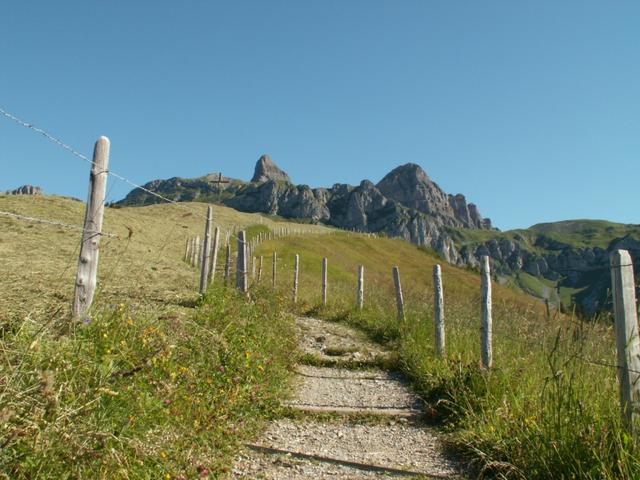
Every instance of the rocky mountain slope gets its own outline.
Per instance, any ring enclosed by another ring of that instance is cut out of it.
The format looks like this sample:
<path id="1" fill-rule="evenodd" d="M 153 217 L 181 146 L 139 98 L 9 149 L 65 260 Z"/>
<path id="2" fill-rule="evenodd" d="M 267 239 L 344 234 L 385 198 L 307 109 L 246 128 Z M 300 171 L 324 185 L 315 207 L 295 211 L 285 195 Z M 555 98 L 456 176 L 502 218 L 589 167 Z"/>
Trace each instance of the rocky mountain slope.
<path id="1" fill-rule="evenodd" d="M 511 283 L 535 295 L 567 307 L 575 304 L 588 315 L 607 307 L 609 282 L 607 266 L 609 252 L 616 248 L 628 248 L 634 256 L 640 253 L 640 226 L 629 226 L 591 221 L 565 222 L 538 225 L 525 230 L 502 232 L 493 229 L 490 220 L 482 217 L 474 203 L 468 203 L 462 194 L 452 195 L 444 192 L 419 165 L 409 163 L 395 168 L 376 184 L 364 179 L 359 185 L 336 184 L 329 188 L 311 188 L 306 185 L 296 185 L 266 154 L 257 161 L 252 181 L 248 182 L 212 174 L 194 179 L 174 178 L 149 182 L 144 187 L 174 200 L 219 202 L 243 212 L 257 212 L 364 232 L 373 232 L 401 238 L 434 249 L 448 262 L 461 266 L 477 267 L 482 254 L 492 257 L 495 277 L 503 283 Z M 142 205 L 157 203 L 159 199 L 137 188 L 128 194 L 118 205 Z"/>

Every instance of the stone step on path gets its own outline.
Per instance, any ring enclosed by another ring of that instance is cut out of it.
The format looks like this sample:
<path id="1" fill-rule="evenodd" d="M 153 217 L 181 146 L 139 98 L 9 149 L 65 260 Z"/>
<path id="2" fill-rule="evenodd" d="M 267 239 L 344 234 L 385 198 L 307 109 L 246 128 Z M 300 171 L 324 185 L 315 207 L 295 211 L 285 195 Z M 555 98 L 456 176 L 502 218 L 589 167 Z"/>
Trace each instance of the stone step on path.
<path id="1" fill-rule="evenodd" d="M 404 478 L 460 478 L 460 468 L 455 460 L 447 457 L 436 431 L 421 422 L 422 404 L 410 390 L 405 380 L 399 374 L 376 369 L 353 369 L 298 365 L 296 369 L 297 379 L 295 396 L 285 405 L 300 413 L 291 418 L 273 421 L 261 437 L 255 443 L 248 445 L 236 459 L 230 479 L 268 479 L 272 480 L 333 479 L 353 480 L 375 478 L 381 479 Z M 301 347 L 307 359 L 312 358 L 314 365 L 324 362 L 332 364 L 339 360 L 341 365 L 354 364 L 361 368 L 364 361 L 376 366 L 382 359 L 389 358 L 390 353 L 368 341 L 361 333 L 339 324 L 308 318 L 298 318 L 298 329 Z"/>

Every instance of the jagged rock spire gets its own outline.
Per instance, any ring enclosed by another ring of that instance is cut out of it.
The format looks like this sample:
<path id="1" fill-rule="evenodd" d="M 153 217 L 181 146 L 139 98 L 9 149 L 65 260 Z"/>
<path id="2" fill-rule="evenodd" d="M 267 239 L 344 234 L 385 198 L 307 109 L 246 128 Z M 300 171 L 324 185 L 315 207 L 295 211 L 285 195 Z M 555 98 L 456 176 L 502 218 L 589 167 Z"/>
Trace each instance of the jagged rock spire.
<path id="1" fill-rule="evenodd" d="M 269 156 L 265 154 L 260 157 L 256 164 L 254 174 L 250 182 L 262 183 L 269 180 L 280 181 L 291 183 L 290 177 L 273 162 Z"/>

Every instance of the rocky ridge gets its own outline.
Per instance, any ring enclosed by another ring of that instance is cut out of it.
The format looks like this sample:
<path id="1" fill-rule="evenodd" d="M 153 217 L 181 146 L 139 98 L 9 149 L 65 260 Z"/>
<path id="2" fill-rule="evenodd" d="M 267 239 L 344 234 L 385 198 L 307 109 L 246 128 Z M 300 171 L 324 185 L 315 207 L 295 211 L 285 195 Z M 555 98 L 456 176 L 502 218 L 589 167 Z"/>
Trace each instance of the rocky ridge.
<path id="1" fill-rule="evenodd" d="M 307 185 L 296 185 L 266 154 L 259 158 L 251 183 L 214 174 L 194 179 L 174 178 L 149 182 L 144 187 L 177 201 L 219 202 L 243 212 L 257 212 L 335 226 L 339 228 L 400 238 L 433 249 L 449 263 L 460 266 L 478 267 L 481 255 L 489 255 L 493 262 L 493 271 L 499 281 L 512 282 L 536 296 L 552 299 L 567 306 L 576 304 L 588 315 L 609 307 L 607 294 L 609 283 L 607 267 L 609 253 L 616 248 L 628 248 L 634 256 L 640 254 L 640 230 L 619 231 L 610 226 L 586 225 L 584 230 L 559 239 L 552 231 L 563 222 L 546 227 L 550 232 L 531 229 L 504 233 L 492 228 L 491 221 L 481 215 L 478 208 L 461 194 L 446 194 L 419 165 L 411 163 L 396 167 L 376 184 L 366 179 L 358 185 L 336 184 L 328 188 L 312 188 Z M 118 205 L 142 205 L 159 202 L 157 198 L 137 188 L 128 194 Z M 598 243 L 580 242 L 594 235 L 602 237 Z M 526 278 L 525 274 L 535 277 L 536 281 Z"/>
<path id="2" fill-rule="evenodd" d="M 24 185 L 13 190 L 7 191 L 6 194 L 11 195 L 42 195 L 43 193 L 42 188 L 37 186 L 29 185 Z"/>

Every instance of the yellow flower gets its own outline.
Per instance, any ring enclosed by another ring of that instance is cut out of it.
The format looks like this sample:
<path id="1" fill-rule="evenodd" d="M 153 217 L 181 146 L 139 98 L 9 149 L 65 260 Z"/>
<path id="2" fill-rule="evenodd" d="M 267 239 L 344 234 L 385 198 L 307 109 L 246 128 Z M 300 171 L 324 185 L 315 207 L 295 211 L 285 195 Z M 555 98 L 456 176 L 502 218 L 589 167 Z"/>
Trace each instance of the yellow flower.
<path id="1" fill-rule="evenodd" d="M 165 459 L 167 458 L 167 454 L 164 451 L 160 452 L 160 454 L 161 458 Z"/>

